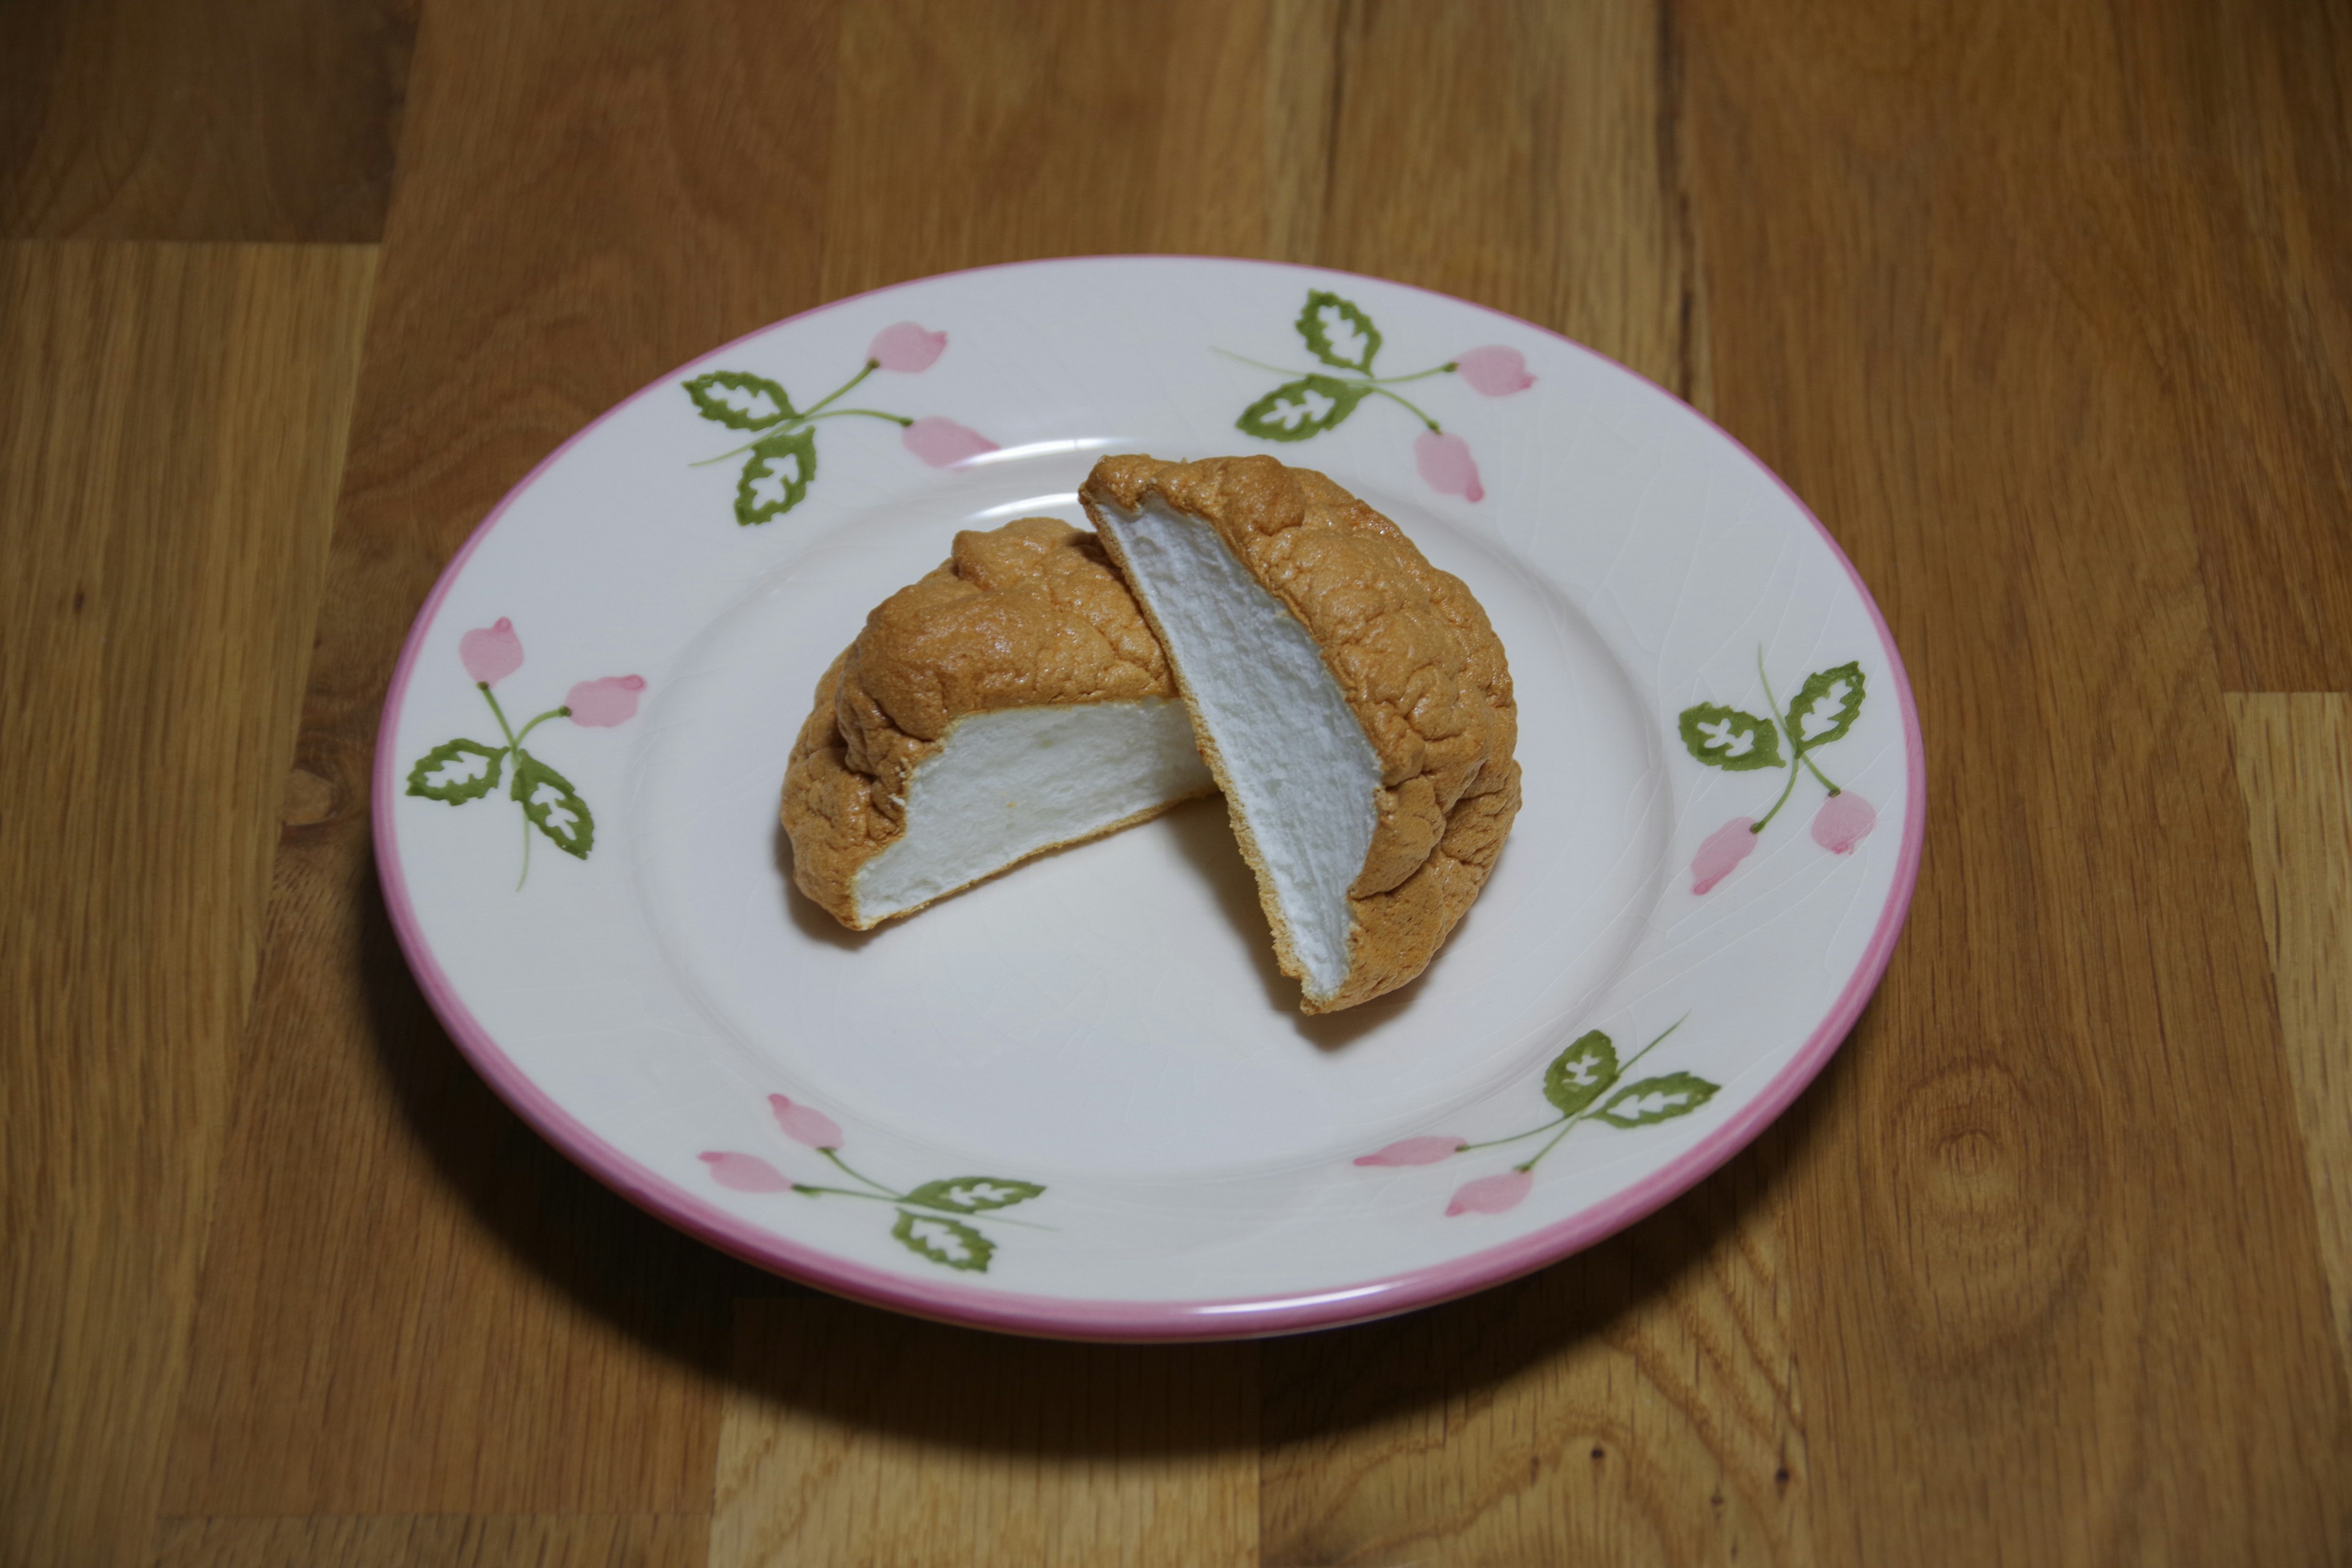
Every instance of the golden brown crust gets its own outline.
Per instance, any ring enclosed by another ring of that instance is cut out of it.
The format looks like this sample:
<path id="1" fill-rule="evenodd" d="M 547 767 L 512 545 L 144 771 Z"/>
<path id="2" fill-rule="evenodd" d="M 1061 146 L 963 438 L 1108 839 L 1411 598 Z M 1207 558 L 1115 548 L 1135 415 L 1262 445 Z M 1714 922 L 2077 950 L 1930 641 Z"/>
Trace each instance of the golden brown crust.
<path id="1" fill-rule="evenodd" d="M 908 784 L 958 718 L 1010 708 L 1174 697 L 1164 652 L 1094 535 L 1055 520 L 1030 517 L 986 532 L 960 531 L 948 562 L 874 609 L 863 631 L 819 681 L 814 706 L 791 752 L 781 815 L 793 848 L 795 884 L 852 930 L 872 926 L 855 907 L 854 881 L 858 869 L 901 834 Z"/>
<path id="2" fill-rule="evenodd" d="M 1091 510 L 1105 500 L 1131 514 L 1149 494 L 1209 524 L 1244 565 L 1306 626 L 1362 727 L 1382 771 L 1376 830 L 1362 870 L 1349 892 L 1354 913 L 1347 978 L 1331 995 L 1302 1000 L 1307 1013 L 1335 1011 L 1381 995 L 1417 977 L 1483 888 L 1520 804 L 1515 703 L 1505 654 L 1483 609 L 1460 580 L 1432 566 L 1394 523 L 1317 471 L 1286 468 L 1267 456 L 1170 463 L 1139 455 L 1102 458 L 1080 492 Z M 1279 920 L 1273 921 L 1284 971 L 1304 978 Z M 1236 816 L 1237 837 L 1265 887 L 1253 837 Z M 1225 774 L 1203 739 L 1222 784 Z"/>

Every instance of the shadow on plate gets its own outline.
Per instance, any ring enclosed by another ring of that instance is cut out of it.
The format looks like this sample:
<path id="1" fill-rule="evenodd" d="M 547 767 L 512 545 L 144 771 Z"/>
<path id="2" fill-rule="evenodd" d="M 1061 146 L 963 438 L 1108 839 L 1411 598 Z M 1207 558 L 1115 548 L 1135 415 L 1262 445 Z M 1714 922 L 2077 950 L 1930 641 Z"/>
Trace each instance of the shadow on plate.
<path id="1" fill-rule="evenodd" d="M 862 949 L 880 935 L 880 928 L 861 931 L 847 929 L 812 900 L 801 893 L 793 882 L 793 850 L 788 835 L 780 820 L 772 830 L 772 856 L 782 880 L 782 894 L 789 919 L 804 937 L 851 952 Z"/>
<path id="2" fill-rule="evenodd" d="M 1272 944 L 1255 876 L 1240 854 L 1221 797 L 1210 796 L 1181 804 L 1161 816 L 1182 858 L 1202 876 L 1252 959 L 1269 1006 L 1290 1018 L 1297 1034 L 1321 1050 L 1339 1051 L 1412 1007 L 1422 987 L 1419 978 L 1391 994 L 1336 1015 L 1310 1016 L 1298 1013 L 1298 983 L 1281 973 Z M 896 921 L 863 932 L 844 927 L 793 885 L 793 847 L 781 823 L 772 830 L 772 847 L 788 917 L 804 937 L 838 948 L 855 952 L 886 933 Z M 1097 839 L 1047 851 L 1008 868 L 950 897 L 961 899 L 1028 866 L 1086 848 Z"/>
<path id="3" fill-rule="evenodd" d="M 1298 1012 L 1300 985 L 1280 971 L 1255 874 L 1242 856 L 1222 797 L 1212 796 L 1180 806 L 1166 816 L 1181 857 L 1200 873 L 1251 954 L 1269 1005 L 1290 1018 L 1297 1033 L 1321 1050 L 1336 1051 L 1356 1041 L 1409 1008 L 1421 989 L 1418 979 L 1391 994 L 1337 1014 L 1311 1017 Z"/>

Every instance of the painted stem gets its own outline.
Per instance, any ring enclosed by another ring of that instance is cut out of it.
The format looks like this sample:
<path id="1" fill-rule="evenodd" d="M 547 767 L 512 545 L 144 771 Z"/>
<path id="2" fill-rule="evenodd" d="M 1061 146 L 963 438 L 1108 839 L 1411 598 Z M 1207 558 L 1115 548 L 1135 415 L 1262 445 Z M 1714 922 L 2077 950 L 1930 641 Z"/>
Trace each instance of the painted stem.
<path id="1" fill-rule="evenodd" d="M 1401 405 L 1423 421 L 1432 433 L 1444 434 L 1442 426 L 1433 418 L 1409 400 L 1391 391 L 1386 386 L 1374 383 L 1370 384 L 1370 390 Z"/>
<path id="2" fill-rule="evenodd" d="M 909 1198 L 811 1184 L 793 1183 L 792 1191 L 813 1195 L 823 1194 L 840 1195 L 896 1205 L 904 1204 L 969 1221 L 978 1217 L 973 1212 L 950 1208 Z M 985 1216 L 989 1222 L 1041 1231 L 1055 1231 L 1055 1227 L 1013 1218 L 991 1212 Z"/>
<path id="3" fill-rule="evenodd" d="M 760 429 L 752 441 L 709 458 L 691 461 L 687 466 L 691 467 L 711 466 L 741 455 L 770 437 L 791 429 L 802 421 L 796 416 Z"/>
<path id="4" fill-rule="evenodd" d="M 860 384 L 878 367 L 879 362 L 869 357 L 859 372 L 828 395 L 797 416 L 803 419 L 811 418 Z"/>
<path id="5" fill-rule="evenodd" d="M 568 705 L 561 705 L 532 718 L 514 738 L 514 743 L 519 747 L 520 741 L 528 736 L 539 725 L 553 718 L 569 716 L 572 711 Z"/>
<path id="6" fill-rule="evenodd" d="M 1829 795 L 1834 797 L 1843 793 L 1841 787 L 1824 774 L 1811 759 L 1809 747 L 1798 754 L 1806 767 L 1825 788 Z"/>
<path id="7" fill-rule="evenodd" d="M 812 1195 L 822 1194 L 844 1195 L 876 1202 L 894 1203 L 905 1201 L 887 1194 L 812 1184 L 793 1183 L 793 1191 Z"/>
<path id="8" fill-rule="evenodd" d="M 477 682 L 478 689 L 482 692 L 510 750 L 519 743 L 517 737 L 488 682 Z"/>
<path id="9" fill-rule="evenodd" d="M 1277 366 L 1220 348 L 1213 348 L 1213 352 L 1222 356 L 1280 375 L 1295 378 L 1319 373 L 1298 371 Z"/>
<path id="10" fill-rule="evenodd" d="M 1800 775 L 1793 758 L 1789 766 L 1787 779 L 1782 791 L 1764 817 L 1752 824 L 1749 829 L 1750 833 L 1759 835 L 1787 802 Z"/>
<path id="11" fill-rule="evenodd" d="M 519 767 L 521 754 L 519 739 L 488 682 L 477 682 L 478 689 L 482 692 L 508 743 L 508 755 L 510 767 Z M 520 890 L 527 881 L 531 845 L 531 825 L 526 810 L 521 816 L 522 848 L 521 866 L 515 889 Z"/>
<path id="12" fill-rule="evenodd" d="M 1310 375 L 1329 374 L 1331 370 L 1304 370 L 1279 366 L 1220 348 L 1213 348 L 1213 352 L 1224 357 L 1277 374 L 1296 379 Z M 1424 371 L 1399 376 L 1375 377 L 1367 374 L 1336 377 L 1340 379 L 1363 381 L 1374 386 L 1406 383 L 1455 371 L 1457 367 L 1454 362 L 1448 362 Z"/>
<path id="13" fill-rule="evenodd" d="M 1464 1144 L 1456 1152 L 1461 1153 L 1513 1143 L 1538 1134 L 1559 1125 L 1569 1118 L 1564 1114 L 1520 1133 L 1488 1141 Z"/>
<path id="14" fill-rule="evenodd" d="M 1789 781 L 1771 810 L 1750 828 L 1751 832 L 1759 834 L 1787 801 L 1795 785 L 1798 763 L 1801 763 L 1833 797 L 1843 794 L 1842 789 L 1827 777 L 1811 759 L 1808 747 L 1779 704 L 1765 669 L 1763 649 L 1759 643 L 1758 650 L 1758 670 L 1775 720 L 1788 739 L 1791 753 Z"/>
<path id="15" fill-rule="evenodd" d="M 890 421 L 903 427 L 913 424 L 912 418 L 871 409 L 855 408 L 821 412 L 828 405 L 865 377 L 863 373 L 811 409 L 761 429 L 752 441 L 710 458 L 688 463 L 688 467 L 712 466 L 742 455 L 771 437 L 809 425 L 824 418 L 850 416 L 868 416 Z"/>
<path id="16" fill-rule="evenodd" d="M 1762 646 L 1759 644 L 1757 663 L 1758 673 L 1766 691 L 1769 707 L 1775 721 L 1788 739 L 1790 751 L 1787 781 L 1781 793 L 1765 816 L 1750 826 L 1750 833 L 1759 835 L 1789 800 L 1798 777 L 1798 765 L 1803 755 L 1801 744 L 1778 702 L 1764 665 Z"/>
<path id="17" fill-rule="evenodd" d="M 840 1157 L 835 1150 L 829 1148 L 819 1148 L 818 1152 L 851 1178 L 890 1196 L 894 1200 L 906 1202 L 904 1194 L 867 1177 L 847 1165 Z"/>
<path id="18" fill-rule="evenodd" d="M 1515 1169 L 1528 1173 L 1580 1123 L 1593 1114 L 1601 1103 L 1601 1097 L 1597 1094 L 1591 1103 L 1573 1116 L 1566 1119 L 1568 1125 L 1534 1155 Z M 1609 1088 L 1623 1080 L 1635 1065 L 1686 1021 L 1687 1014 L 1643 1047 L 1621 1066 Z"/>
<path id="19" fill-rule="evenodd" d="M 779 434 L 783 434 L 804 426 L 818 418 L 835 416 L 817 412 L 863 379 L 862 374 L 811 409 L 793 415 L 758 430 L 751 441 L 710 458 L 688 462 L 688 467 L 705 467 L 723 462 L 750 451 L 761 442 Z M 896 416 L 877 415 L 877 416 L 896 419 Z M 844 410 L 839 412 L 875 412 Z"/>
<path id="20" fill-rule="evenodd" d="M 1397 377 L 1372 377 L 1368 374 L 1330 377 L 1354 384 L 1397 402 L 1420 419 L 1433 433 L 1444 434 L 1441 425 L 1409 400 L 1388 390 L 1389 385 L 1423 379 L 1429 376 L 1454 371 L 1456 365 L 1450 362 L 1423 372 Z M 1277 374 L 1294 378 L 1327 374 L 1324 371 L 1302 371 L 1277 366 L 1216 347 L 1213 352 L 1228 358 Z"/>

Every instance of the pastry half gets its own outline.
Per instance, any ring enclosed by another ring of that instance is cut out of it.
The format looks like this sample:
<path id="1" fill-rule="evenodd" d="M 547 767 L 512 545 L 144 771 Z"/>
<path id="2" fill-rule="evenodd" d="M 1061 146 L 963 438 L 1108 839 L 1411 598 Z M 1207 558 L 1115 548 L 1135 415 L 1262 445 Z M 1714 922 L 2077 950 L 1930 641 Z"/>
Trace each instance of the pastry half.
<path id="1" fill-rule="evenodd" d="M 1031 857 L 1139 822 L 1214 788 L 1158 641 L 1095 536 L 1055 520 L 1034 518 L 956 536 L 950 561 L 873 610 L 862 633 L 826 672 L 791 755 L 781 807 L 799 889 L 845 925 L 860 931 L 912 911 Z"/>
<path id="2" fill-rule="evenodd" d="M 1320 474 L 1256 457 L 1177 463 L 1128 455 L 1101 460 L 1079 496 L 1162 644 L 1259 888 L 1283 971 L 1302 982 L 1304 1012 L 1332 1012 L 1385 994 L 1419 975 L 1483 888 L 1520 804 L 1515 706 L 1505 654 L 1484 611 L 1460 580 L 1432 566 L 1393 522 Z"/>

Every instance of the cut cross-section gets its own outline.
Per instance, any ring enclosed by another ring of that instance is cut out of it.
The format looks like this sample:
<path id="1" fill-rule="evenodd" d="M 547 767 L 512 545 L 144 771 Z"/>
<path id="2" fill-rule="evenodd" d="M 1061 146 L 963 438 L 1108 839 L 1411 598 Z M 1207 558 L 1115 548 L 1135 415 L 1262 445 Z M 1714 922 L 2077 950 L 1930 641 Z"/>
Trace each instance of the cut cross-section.
<path id="1" fill-rule="evenodd" d="M 866 863 L 853 879 L 853 897 L 866 924 L 914 910 L 1047 849 L 1083 841 L 1143 820 L 1213 787 L 1181 704 L 1171 698 L 1011 709 L 969 715 L 951 725 L 936 752 L 909 776 L 903 833 Z"/>
<path id="2" fill-rule="evenodd" d="M 1185 692 L 1218 759 L 1236 827 L 1244 835 L 1277 918 L 1276 941 L 1289 948 L 1285 969 L 1302 975 L 1310 996 L 1337 994 L 1350 964 L 1348 890 L 1362 868 L 1378 824 L 1379 760 L 1305 626 L 1241 564 L 1209 525 L 1146 493 L 1132 514 L 1106 513 L 1100 525 L 1115 538 L 1126 570 L 1150 605 L 1162 641 L 1183 672 Z"/>
<path id="3" fill-rule="evenodd" d="M 788 767 L 782 809 L 799 889 L 849 927 L 863 930 L 919 908 L 1035 855 L 1135 824 L 1214 787 L 1156 640 L 1093 536 L 1050 519 L 1024 519 L 992 531 L 959 533 L 950 562 L 875 609 L 861 635 L 825 674 Z"/>
<path id="4" fill-rule="evenodd" d="M 1433 567 L 1392 522 L 1319 474 L 1255 457 L 1177 464 L 1121 456 L 1098 462 L 1080 497 L 1161 640 L 1259 888 L 1283 970 L 1301 981 L 1305 1012 L 1331 1012 L 1387 993 L 1419 975 L 1482 889 L 1519 805 L 1515 708 L 1505 655 L 1484 612 L 1461 581 Z"/>

